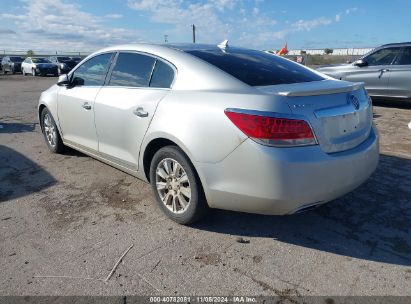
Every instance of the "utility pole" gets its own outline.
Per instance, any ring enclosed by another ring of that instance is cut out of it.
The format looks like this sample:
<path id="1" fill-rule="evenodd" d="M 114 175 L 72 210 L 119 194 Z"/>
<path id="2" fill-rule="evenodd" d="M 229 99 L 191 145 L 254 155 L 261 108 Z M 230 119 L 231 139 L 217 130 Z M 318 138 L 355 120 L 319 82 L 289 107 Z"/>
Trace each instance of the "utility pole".
<path id="1" fill-rule="evenodd" d="M 164 35 L 164 42 L 167 43 L 168 43 L 168 35 L 166 35 L 168 34 Z"/>
<path id="2" fill-rule="evenodd" d="M 196 28 L 194 24 L 192 24 L 192 29 L 193 43 L 196 43 L 196 37 L 195 34 L 196 36 L 195 32 Z"/>

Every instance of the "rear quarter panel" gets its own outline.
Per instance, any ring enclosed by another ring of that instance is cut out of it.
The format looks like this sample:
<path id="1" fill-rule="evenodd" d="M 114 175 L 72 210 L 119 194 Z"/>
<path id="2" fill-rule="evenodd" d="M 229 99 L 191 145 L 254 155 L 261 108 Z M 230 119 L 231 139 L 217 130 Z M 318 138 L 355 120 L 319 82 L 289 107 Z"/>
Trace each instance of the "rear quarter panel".
<path id="1" fill-rule="evenodd" d="M 172 91 L 160 102 L 142 145 L 143 150 L 151 140 L 161 137 L 169 139 L 179 144 L 193 162 L 216 163 L 221 161 L 247 138 L 225 115 L 224 110 L 228 108 L 237 108 L 286 113 L 291 113 L 287 104 L 280 98 L 263 94 L 256 93 L 256 89 L 250 88 L 250 94 L 207 91 Z"/>

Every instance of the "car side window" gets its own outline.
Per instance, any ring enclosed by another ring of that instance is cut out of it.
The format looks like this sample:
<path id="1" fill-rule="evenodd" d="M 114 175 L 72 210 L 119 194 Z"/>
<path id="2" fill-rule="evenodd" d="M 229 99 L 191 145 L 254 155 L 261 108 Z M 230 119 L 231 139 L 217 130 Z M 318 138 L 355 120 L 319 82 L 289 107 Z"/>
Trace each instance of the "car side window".
<path id="1" fill-rule="evenodd" d="M 405 47 L 402 52 L 398 59 L 396 60 L 395 64 L 398 65 L 411 65 L 411 47 Z"/>
<path id="2" fill-rule="evenodd" d="M 155 60 L 154 58 L 149 56 L 135 53 L 119 53 L 114 67 L 112 71 L 110 80 L 107 86 L 115 86 L 138 87 L 148 87 Z"/>
<path id="3" fill-rule="evenodd" d="M 161 88 L 170 88 L 172 83 L 173 83 L 174 77 L 174 73 L 175 75 L 173 68 L 164 62 L 160 60 L 157 60 L 155 66 L 150 83 L 150 87 Z"/>
<path id="4" fill-rule="evenodd" d="M 400 48 L 384 48 L 373 53 L 366 57 L 365 59 L 369 66 L 384 65 L 390 65 L 394 60 L 400 52 Z"/>
<path id="5" fill-rule="evenodd" d="M 105 79 L 110 62 L 113 54 L 111 53 L 106 53 L 104 54 L 98 55 L 88 60 L 76 69 L 73 73 L 71 77 L 71 81 L 77 86 L 82 86 L 80 85 L 89 86 L 100 86 L 104 84 Z"/>

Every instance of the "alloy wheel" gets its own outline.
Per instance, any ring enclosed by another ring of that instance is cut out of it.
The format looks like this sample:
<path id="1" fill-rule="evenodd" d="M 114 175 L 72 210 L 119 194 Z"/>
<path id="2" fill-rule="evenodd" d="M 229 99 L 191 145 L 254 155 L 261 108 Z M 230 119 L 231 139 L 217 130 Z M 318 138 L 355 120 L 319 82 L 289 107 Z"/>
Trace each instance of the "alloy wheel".
<path id="1" fill-rule="evenodd" d="M 53 122 L 49 113 L 48 113 L 44 115 L 43 125 L 46 138 L 50 146 L 54 148 L 56 146 L 57 136 L 56 128 Z"/>
<path id="2" fill-rule="evenodd" d="M 156 170 L 156 188 L 159 196 L 163 204 L 172 212 L 176 214 L 183 213 L 189 206 L 191 199 L 191 189 L 189 179 L 186 172 L 179 162 L 171 158 L 165 158 L 158 163 Z"/>

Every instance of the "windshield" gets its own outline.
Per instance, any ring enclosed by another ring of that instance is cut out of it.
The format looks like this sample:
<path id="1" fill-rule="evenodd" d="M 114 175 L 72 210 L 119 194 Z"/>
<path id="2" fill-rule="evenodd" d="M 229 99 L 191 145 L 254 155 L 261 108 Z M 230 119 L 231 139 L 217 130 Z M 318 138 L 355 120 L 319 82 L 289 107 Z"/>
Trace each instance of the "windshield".
<path id="1" fill-rule="evenodd" d="M 24 58 L 22 57 L 12 56 L 14 57 L 10 57 L 10 60 L 13 62 L 20 62 L 24 61 Z"/>
<path id="2" fill-rule="evenodd" d="M 68 61 L 72 59 L 69 57 L 57 57 L 58 61 Z"/>
<path id="3" fill-rule="evenodd" d="M 35 63 L 51 63 L 48 59 L 42 58 L 32 58 L 32 61 Z"/>
<path id="4" fill-rule="evenodd" d="M 226 50 L 187 50 L 186 52 L 191 54 L 213 65 L 238 79 L 251 86 L 263 86 L 307 82 L 325 80 L 322 77 L 299 64 L 292 62 L 281 57 L 259 51 L 236 48 L 230 48 Z"/>

